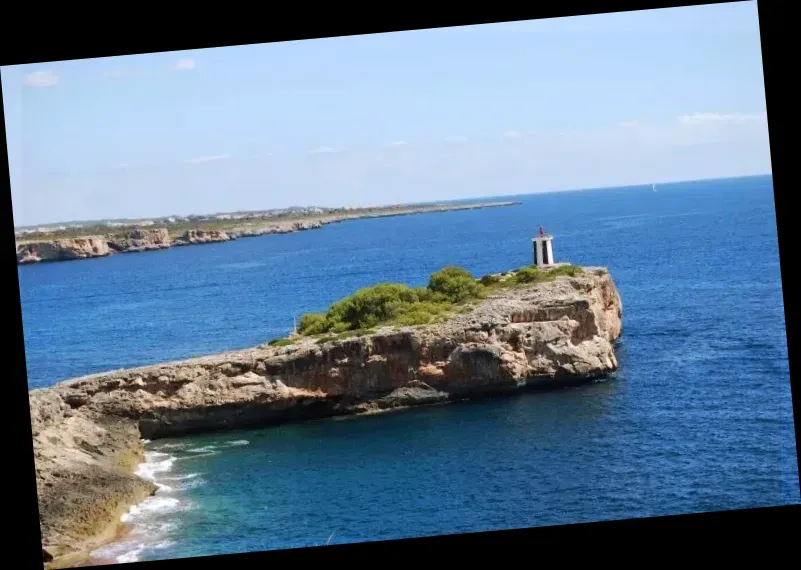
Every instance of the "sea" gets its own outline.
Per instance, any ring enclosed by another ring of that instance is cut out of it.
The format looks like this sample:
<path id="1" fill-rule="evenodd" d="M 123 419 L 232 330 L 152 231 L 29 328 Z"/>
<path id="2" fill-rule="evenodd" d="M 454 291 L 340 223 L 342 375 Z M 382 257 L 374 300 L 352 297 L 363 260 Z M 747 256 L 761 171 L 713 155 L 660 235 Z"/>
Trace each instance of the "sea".
<path id="1" fill-rule="evenodd" d="M 300 314 L 325 310 L 331 302 L 378 281 L 425 285 L 429 274 L 448 264 L 462 266 L 478 276 L 531 263 L 531 238 L 542 225 L 553 236 L 556 261 L 609 267 L 623 301 L 623 333 L 617 347 L 619 371 L 605 382 L 544 393 L 532 393 L 375 416 L 355 417 L 150 442 L 140 474 L 157 482 L 160 491 L 123 517 L 131 532 L 95 553 L 98 559 L 120 562 L 174 558 L 800 503 L 774 202 L 771 176 L 625 187 L 500 197 L 522 202 L 511 207 L 348 221 L 309 231 L 98 259 L 18 267 L 30 389 L 81 375 L 249 347 L 289 333 Z"/>

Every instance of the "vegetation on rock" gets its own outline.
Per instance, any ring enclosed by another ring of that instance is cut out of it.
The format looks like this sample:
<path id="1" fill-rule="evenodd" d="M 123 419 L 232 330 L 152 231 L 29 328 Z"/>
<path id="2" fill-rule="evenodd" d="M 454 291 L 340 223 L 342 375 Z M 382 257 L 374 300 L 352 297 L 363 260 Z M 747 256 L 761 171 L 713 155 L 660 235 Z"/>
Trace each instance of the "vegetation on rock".
<path id="1" fill-rule="evenodd" d="M 397 283 L 384 283 L 360 289 L 350 296 L 336 302 L 324 313 L 311 313 L 303 315 L 299 320 L 298 333 L 304 336 L 318 336 L 319 343 L 355 334 L 382 325 L 407 326 L 423 325 L 445 320 L 454 312 L 462 312 L 466 303 L 485 297 L 494 289 L 532 284 L 552 280 L 561 275 L 575 276 L 583 271 L 580 267 L 565 265 L 548 269 L 526 266 L 514 271 L 498 275 L 486 275 L 478 280 L 466 270 L 460 267 L 448 266 L 432 274 L 426 287 L 412 287 Z M 285 339 L 270 341 L 270 344 L 280 346 L 291 342 Z"/>

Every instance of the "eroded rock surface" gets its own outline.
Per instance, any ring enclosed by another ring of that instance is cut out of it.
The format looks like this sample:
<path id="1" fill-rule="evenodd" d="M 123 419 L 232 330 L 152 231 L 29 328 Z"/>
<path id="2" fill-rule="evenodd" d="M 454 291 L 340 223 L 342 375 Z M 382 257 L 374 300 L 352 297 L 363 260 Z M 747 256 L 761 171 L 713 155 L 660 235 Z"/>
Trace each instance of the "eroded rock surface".
<path id="1" fill-rule="evenodd" d="M 224 231 L 216 230 L 194 229 L 185 231 L 179 238 L 173 240 L 172 245 L 177 246 L 219 242 L 229 241 L 234 238 Z"/>
<path id="2" fill-rule="evenodd" d="M 168 230 L 165 228 L 156 228 L 152 229 L 137 229 L 127 232 L 120 236 L 114 236 L 108 239 L 108 243 L 110 248 L 118 252 L 123 252 L 127 253 L 157 250 L 170 248 L 172 244 Z"/>
<path id="3" fill-rule="evenodd" d="M 26 242 L 17 245 L 17 264 L 25 264 L 41 262 L 81 259 L 106 256 L 113 253 L 104 237 L 100 236 L 89 236 L 71 239 L 63 239 L 48 241 Z"/>

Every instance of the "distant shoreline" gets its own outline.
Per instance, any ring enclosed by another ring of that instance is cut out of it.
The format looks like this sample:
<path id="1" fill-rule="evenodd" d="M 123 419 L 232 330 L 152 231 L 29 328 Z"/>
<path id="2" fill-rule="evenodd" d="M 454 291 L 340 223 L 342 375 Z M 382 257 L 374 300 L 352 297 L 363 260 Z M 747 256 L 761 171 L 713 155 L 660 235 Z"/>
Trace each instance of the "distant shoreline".
<path id="1" fill-rule="evenodd" d="M 237 219 L 221 218 L 206 218 L 198 221 L 188 220 L 175 223 L 155 225 L 134 224 L 118 228 L 99 227 L 75 228 L 17 238 L 16 244 L 18 265 L 104 257 L 118 253 L 129 253 L 158 250 L 181 246 L 230 241 L 236 239 L 266 235 L 291 233 L 320 228 L 326 225 L 350 220 L 503 207 L 519 205 L 518 201 L 498 201 L 461 204 L 435 204 L 415 206 L 393 206 L 352 210 L 332 210 L 328 212 L 300 215 L 270 216 L 257 214 L 245 215 Z"/>

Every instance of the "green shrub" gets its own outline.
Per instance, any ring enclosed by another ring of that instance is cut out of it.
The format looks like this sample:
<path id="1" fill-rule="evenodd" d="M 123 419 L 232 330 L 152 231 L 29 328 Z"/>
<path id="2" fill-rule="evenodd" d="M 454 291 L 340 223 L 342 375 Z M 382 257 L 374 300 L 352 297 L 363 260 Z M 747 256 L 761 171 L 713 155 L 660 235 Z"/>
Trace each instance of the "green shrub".
<path id="1" fill-rule="evenodd" d="M 416 293 L 403 284 L 384 283 L 371 287 L 361 289 L 351 296 L 338 301 L 331 306 L 327 315 L 327 319 L 333 322 L 329 330 L 336 332 L 344 332 L 344 330 L 366 328 L 373 327 L 394 317 L 399 307 L 416 300 Z"/>
<path id="2" fill-rule="evenodd" d="M 299 332 L 304 335 L 339 334 L 351 331 L 368 330 L 387 323 L 415 324 L 428 322 L 431 317 L 442 312 L 448 303 L 445 295 L 424 287 L 411 288 L 404 284 L 385 283 L 370 287 L 362 288 L 352 295 L 333 303 L 326 313 L 305 315 L 300 320 Z"/>
<path id="3" fill-rule="evenodd" d="M 279 346 L 277 347 L 291 345 L 292 341 L 286 338 L 276 338 L 276 339 L 269 340 L 268 345 L 273 346 Z"/>
<path id="4" fill-rule="evenodd" d="M 438 303 L 426 301 L 409 304 L 405 306 L 399 307 L 392 323 L 401 326 L 409 326 L 427 324 L 431 322 L 435 317 L 443 314 L 449 306 L 443 303 Z"/>
<path id="5" fill-rule="evenodd" d="M 298 326 L 298 333 L 305 335 L 310 335 L 319 334 L 326 331 L 327 320 L 325 314 L 315 313 L 311 313 L 301 316 Z"/>
<path id="6" fill-rule="evenodd" d="M 527 266 L 521 268 L 515 273 L 514 278 L 517 283 L 532 283 L 544 280 L 544 273 L 539 268 Z"/>
<path id="7" fill-rule="evenodd" d="M 449 301 L 453 303 L 458 303 L 478 296 L 481 291 L 481 286 L 473 277 L 469 272 L 461 268 L 451 266 L 446 267 L 430 276 L 428 287 L 431 291 L 442 294 Z"/>
<path id="8" fill-rule="evenodd" d="M 350 296 L 339 300 L 332 304 L 326 313 L 313 313 L 304 315 L 300 318 L 298 332 L 306 336 L 316 336 L 325 335 L 319 342 L 365 333 L 383 325 L 412 326 L 445 321 L 454 311 L 468 312 L 471 308 L 458 306 L 468 301 L 481 299 L 494 288 L 506 287 L 552 279 L 558 274 L 573 275 L 581 268 L 561 267 L 550 272 L 534 267 L 526 267 L 505 273 L 510 277 L 504 281 L 497 275 L 486 275 L 479 281 L 463 268 L 449 266 L 431 275 L 427 287 L 410 287 L 404 284 L 384 283 L 360 289 Z"/>

